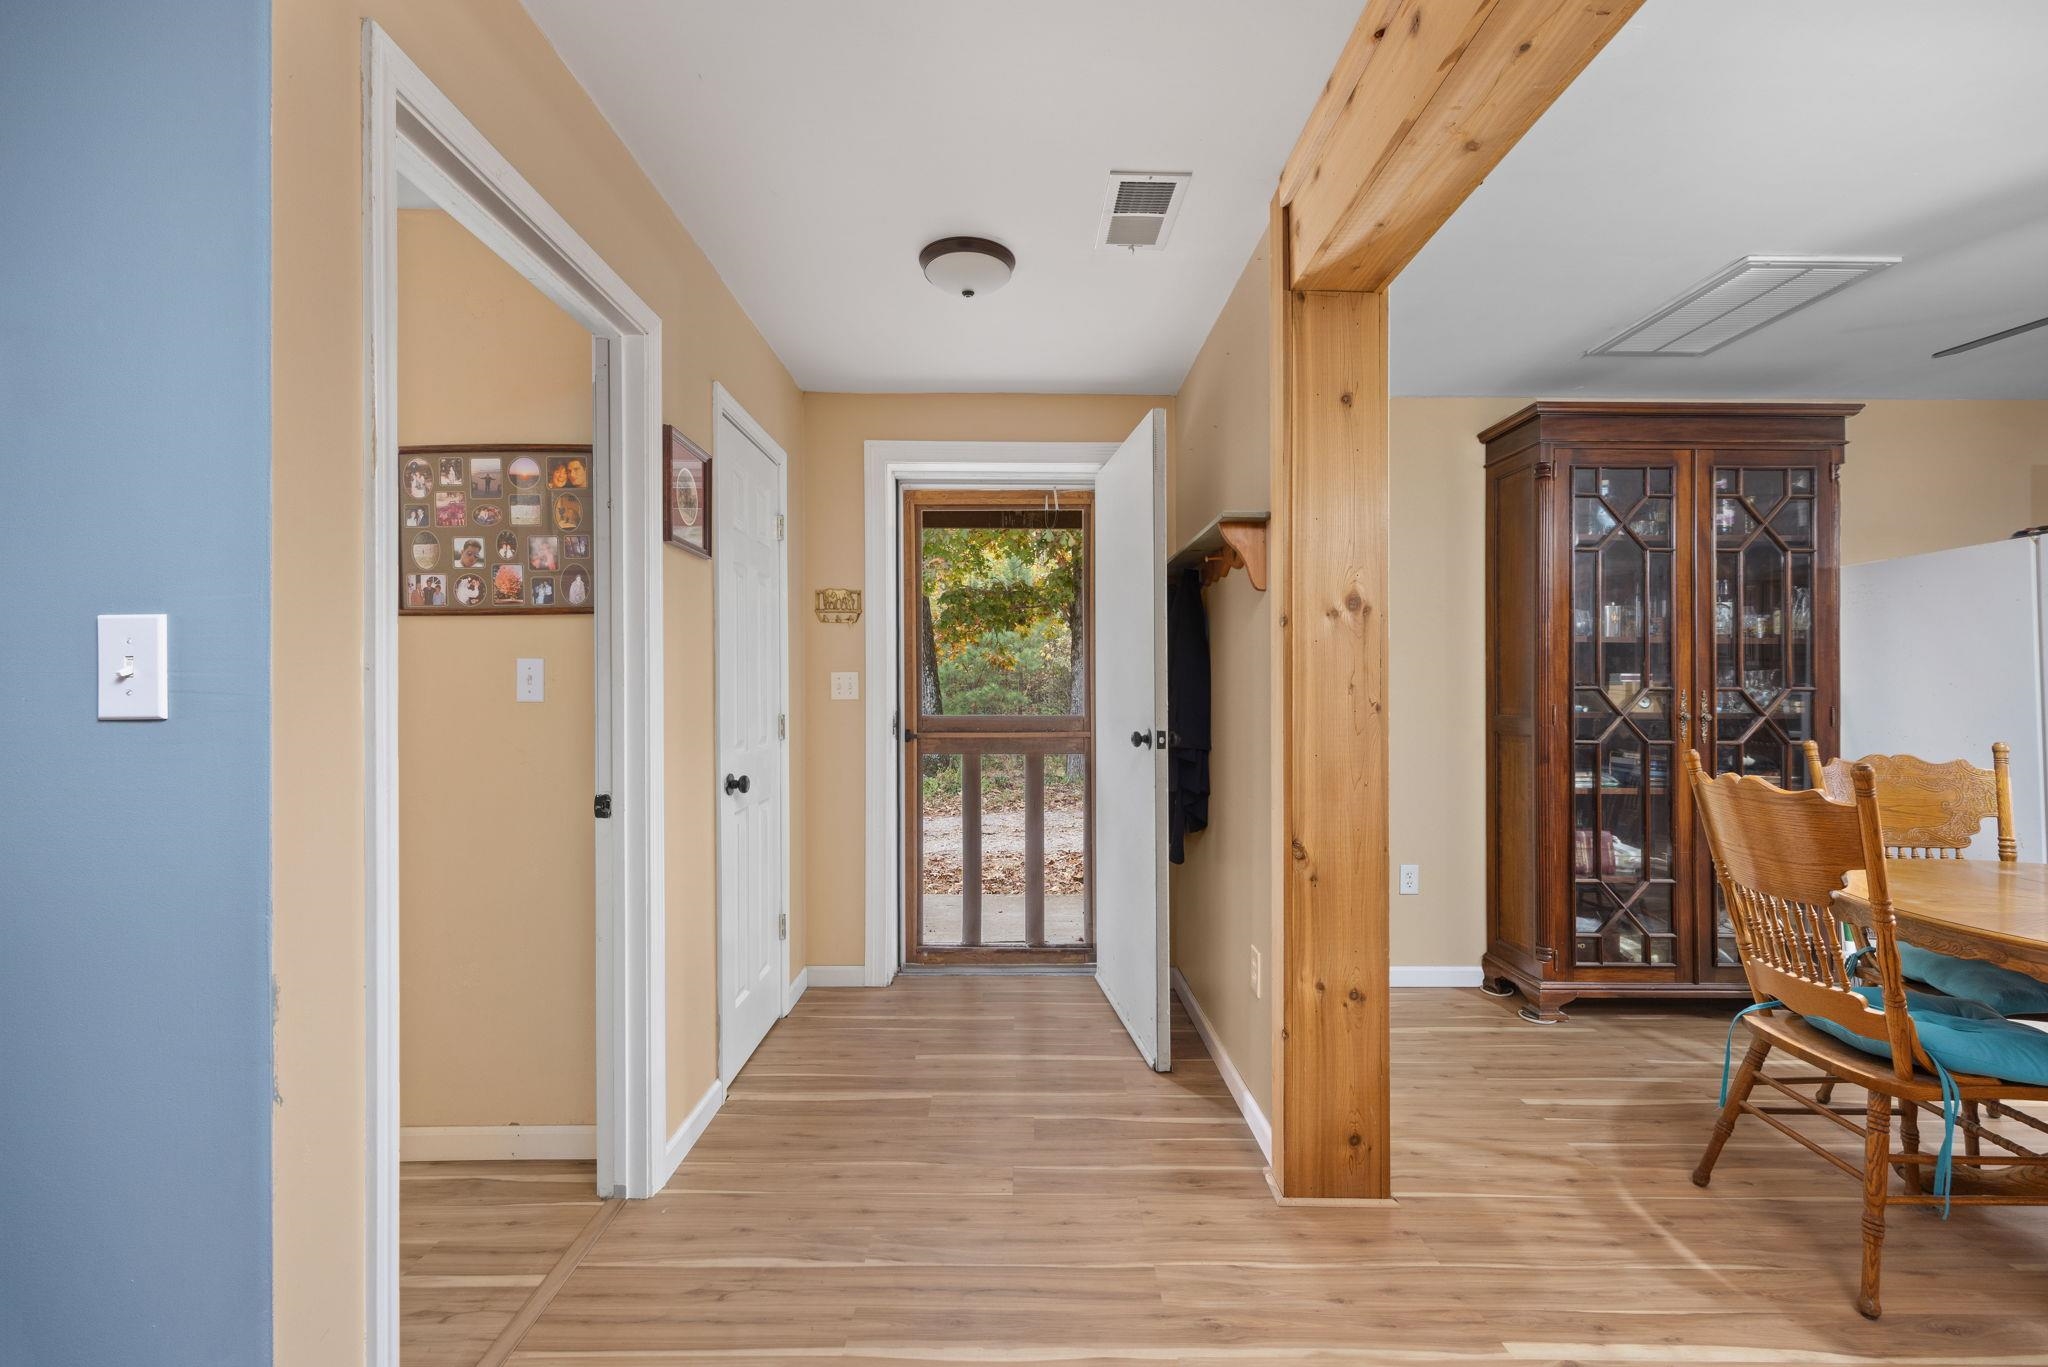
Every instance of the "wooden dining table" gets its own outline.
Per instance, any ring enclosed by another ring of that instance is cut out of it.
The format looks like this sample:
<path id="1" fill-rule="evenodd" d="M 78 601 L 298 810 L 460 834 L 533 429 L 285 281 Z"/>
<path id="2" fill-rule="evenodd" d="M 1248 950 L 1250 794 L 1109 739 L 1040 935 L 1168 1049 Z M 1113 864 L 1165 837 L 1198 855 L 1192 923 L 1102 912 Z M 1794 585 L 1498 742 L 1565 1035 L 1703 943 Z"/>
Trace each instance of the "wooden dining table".
<path id="1" fill-rule="evenodd" d="M 1943 953 L 1986 960 L 2048 981 L 2048 864 L 1980 860 L 1888 860 L 1885 869 L 1899 936 L 1903 941 Z M 1851 872 L 1842 891 L 1835 894 L 1836 903 L 1868 913 L 1867 888 L 1863 872 Z"/>
<path id="2" fill-rule="evenodd" d="M 1948 954 L 1983 959 L 2048 981 L 2048 864 L 1970 860 L 1888 860 L 1885 869 L 1900 940 Z M 2039 1169 L 1983 1169 L 1958 1166 L 1952 1187 L 1957 1194 L 1998 1195 L 2008 1199 L 2048 1197 L 2048 1174 Z M 1842 891 L 1833 894 L 1837 904 L 1868 913 L 1867 884 L 1863 871 L 1851 872 Z"/>

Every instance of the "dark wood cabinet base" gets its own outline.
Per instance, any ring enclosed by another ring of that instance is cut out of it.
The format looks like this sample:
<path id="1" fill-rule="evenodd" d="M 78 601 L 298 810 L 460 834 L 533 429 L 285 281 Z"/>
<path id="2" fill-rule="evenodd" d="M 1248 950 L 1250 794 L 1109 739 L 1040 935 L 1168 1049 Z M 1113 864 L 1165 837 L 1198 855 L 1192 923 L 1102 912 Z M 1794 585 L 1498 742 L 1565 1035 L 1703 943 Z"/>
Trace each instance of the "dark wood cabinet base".
<path id="1" fill-rule="evenodd" d="M 1510 960 L 1490 953 L 1483 957 L 1481 990 L 1495 996 L 1519 996 L 1524 1000 L 1518 1014 L 1532 1023 L 1555 1024 L 1569 1018 L 1565 1008 L 1577 1000 L 1641 1000 L 1645 999 L 1749 1001 L 1753 994 L 1745 981 L 1656 983 L 1542 978 Z"/>

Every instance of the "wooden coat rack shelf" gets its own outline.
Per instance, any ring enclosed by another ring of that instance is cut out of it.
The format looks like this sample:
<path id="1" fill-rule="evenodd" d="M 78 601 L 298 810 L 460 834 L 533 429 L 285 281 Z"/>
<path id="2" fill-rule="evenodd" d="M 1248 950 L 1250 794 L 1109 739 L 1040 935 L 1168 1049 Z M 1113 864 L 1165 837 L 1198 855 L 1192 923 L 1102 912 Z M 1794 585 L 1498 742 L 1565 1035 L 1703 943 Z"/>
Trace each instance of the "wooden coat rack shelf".
<path id="1" fill-rule="evenodd" d="M 1202 586 L 1212 585 L 1236 568 L 1244 568 L 1254 589 L 1264 591 L 1267 587 L 1267 528 L 1269 512 L 1225 512 L 1209 524 L 1170 559 L 1169 570 L 1174 571 L 1199 562 Z"/>

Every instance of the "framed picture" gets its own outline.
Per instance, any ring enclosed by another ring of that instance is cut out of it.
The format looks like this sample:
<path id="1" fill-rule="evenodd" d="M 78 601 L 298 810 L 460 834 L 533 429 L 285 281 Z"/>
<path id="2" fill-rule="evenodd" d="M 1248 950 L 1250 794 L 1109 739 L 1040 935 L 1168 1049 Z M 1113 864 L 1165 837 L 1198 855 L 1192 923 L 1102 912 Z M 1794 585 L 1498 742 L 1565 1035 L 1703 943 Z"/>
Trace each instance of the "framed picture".
<path id="1" fill-rule="evenodd" d="M 588 614 L 594 610 L 591 520 L 594 511 L 590 446 L 497 444 L 402 447 L 400 452 L 399 499 L 400 610 L 401 615 L 476 616 L 513 613 Z"/>
<path id="2" fill-rule="evenodd" d="M 712 493 L 710 456 L 671 425 L 664 425 L 664 447 L 666 454 L 666 478 L 663 505 L 664 536 L 668 543 L 706 559 L 712 555 L 711 524 Z"/>

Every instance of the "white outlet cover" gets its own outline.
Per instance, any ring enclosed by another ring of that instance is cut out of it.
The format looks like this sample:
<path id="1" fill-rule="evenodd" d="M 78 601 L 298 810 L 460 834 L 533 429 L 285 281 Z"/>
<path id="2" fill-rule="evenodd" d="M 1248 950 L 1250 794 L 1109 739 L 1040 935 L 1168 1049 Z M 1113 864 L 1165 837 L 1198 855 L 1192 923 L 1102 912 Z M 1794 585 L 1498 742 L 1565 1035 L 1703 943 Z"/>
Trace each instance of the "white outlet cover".
<path id="1" fill-rule="evenodd" d="M 168 720 L 168 678 L 167 617 L 162 614 L 100 615 L 97 619 L 98 672 L 97 697 L 99 720 Z"/>
<path id="2" fill-rule="evenodd" d="M 515 680 L 515 700 L 522 703 L 543 703 L 545 696 L 545 659 L 522 657 L 517 660 Z"/>
<path id="3" fill-rule="evenodd" d="M 1399 892 L 1405 895 L 1419 894 L 1419 865 L 1413 864 L 1400 865 L 1399 876 Z"/>

